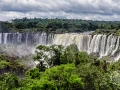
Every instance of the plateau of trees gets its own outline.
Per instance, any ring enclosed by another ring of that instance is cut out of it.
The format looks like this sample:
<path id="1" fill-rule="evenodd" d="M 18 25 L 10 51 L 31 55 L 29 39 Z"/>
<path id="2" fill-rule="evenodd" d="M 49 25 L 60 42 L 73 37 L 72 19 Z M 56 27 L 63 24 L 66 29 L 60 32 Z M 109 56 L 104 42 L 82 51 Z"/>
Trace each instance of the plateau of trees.
<path id="1" fill-rule="evenodd" d="M 15 19 L 10 22 L 6 21 L 7 22 L 0 22 L 0 32 L 32 32 L 45 31 L 49 33 L 57 33 L 74 32 L 78 32 L 93 31 L 98 29 L 101 30 L 116 30 L 116 31 L 120 29 L 120 21 L 95 21 L 89 20 L 73 19 L 57 19 L 59 18 L 53 19 L 46 19 L 48 18 L 44 19 L 38 18 L 29 19 L 25 17 L 26 18 L 19 19 Z"/>
<path id="2" fill-rule="evenodd" d="M 60 45 L 45 46 L 41 45 L 36 48 L 36 54 L 34 58 L 34 60 L 36 60 L 40 62 L 37 66 L 37 67 L 27 71 L 24 79 L 18 79 L 16 76 L 9 73 L 3 74 L 5 75 L 0 76 L 0 90 L 120 90 L 120 69 L 119 64 L 120 66 L 120 61 L 112 63 L 107 62 L 106 58 L 97 59 L 96 57 L 91 56 L 84 52 L 79 52 L 77 48 L 77 46 L 72 44 L 66 48 Z M 46 62 L 48 66 L 49 64 L 49 69 L 46 65 Z"/>

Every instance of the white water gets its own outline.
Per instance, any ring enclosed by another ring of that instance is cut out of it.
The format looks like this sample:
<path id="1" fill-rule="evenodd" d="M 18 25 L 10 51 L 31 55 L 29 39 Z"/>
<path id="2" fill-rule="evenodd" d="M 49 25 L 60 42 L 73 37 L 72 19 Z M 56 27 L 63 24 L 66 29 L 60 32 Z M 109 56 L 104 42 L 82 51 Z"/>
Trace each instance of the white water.
<path id="1" fill-rule="evenodd" d="M 41 45 L 46 45 L 59 44 L 65 46 L 65 47 L 71 44 L 76 44 L 79 50 L 79 51 L 83 51 L 89 53 L 87 54 L 94 53 L 99 53 L 100 57 L 106 56 L 108 55 L 114 57 L 115 61 L 117 61 L 120 57 L 120 53 L 119 51 L 120 47 L 119 43 L 120 43 L 119 37 L 111 35 L 108 36 L 100 34 L 98 35 L 94 35 L 80 34 L 73 34 L 69 33 L 63 34 L 48 35 L 45 33 L 0 33 L 0 45 L 1 51 L 3 51 L 12 56 L 18 56 L 20 57 L 32 54 L 34 53 L 36 46 Z"/>
<path id="2" fill-rule="evenodd" d="M 42 45 L 46 45 L 46 33 L 34 33 L 36 34 L 30 33 L 0 33 L 0 53 L 9 54 L 7 55 L 13 56 L 24 57 L 28 55 L 34 54 L 36 46 L 40 44 Z"/>
<path id="3" fill-rule="evenodd" d="M 92 38 L 92 35 L 88 35 L 74 34 L 59 34 L 55 35 L 55 37 L 53 41 L 53 44 L 59 44 L 65 46 L 67 46 L 71 44 L 76 44 L 79 50 L 79 51 L 83 51 L 89 53 L 87 54 L 94 53 L 99 53 L 100 57 L 107 56 L 107 55 L 115 57 L 114 58 L 116 62 L 120 57 L 120 53 L 119 55 L 120 51 L 119 53 L 118 51 L 120 47 L 119 46 L 120 41 L 119 43 L 119 37 L 111 35 L 108 36 L 100 34 L 98 35 L 94 35 Z"/>

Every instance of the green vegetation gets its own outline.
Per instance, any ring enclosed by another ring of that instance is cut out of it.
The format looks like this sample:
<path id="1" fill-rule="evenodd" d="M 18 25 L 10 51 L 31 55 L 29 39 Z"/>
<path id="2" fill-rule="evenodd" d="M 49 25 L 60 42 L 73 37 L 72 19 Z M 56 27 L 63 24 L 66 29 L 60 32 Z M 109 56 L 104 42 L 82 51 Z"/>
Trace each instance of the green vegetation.
<path id="1" fill-rule="evenodd" d="M 2 76 L 0 76 L 0 90 L 17 90 L 17 89 L 19 86 L 18 78 L 15 76 L 9 73 L 6 73 Z"/>
<path id="2" fill-rule="evenodd" d="M 25 75 L 25 78 L 21 79 L 16 76 L 17 75 L 21 74 L 25 69 L 25 67 L 18 63 L 20 59 L 12 57 L 11 57 L 4 55 L 0 55 L 0 90 L 120 90 L 120 61 L 116 62 L 112 62 L 110 63 L 107 57 L 102 57 L 104 58 L 98 59 L 91 55 L 89 55 L 85 52 L 79 52 L 79 51 L 76 45 L 73 44 L 65 48 L 61 45 L 59 45 L 45 46 L 41 45 L 36 48 L 36 54 L 33 59 L 39 61 L 39 64 L 36 66 L 37 67 L 27 71 Z M 67 19 L 46 19 L 36 18 L 32 19 L 24 18 L 22 19 L 15 19 L 11 21 L 13 22 L 0 22 L 0 32 L 39 32 L 44 31 L 48 33 L 58 33 L 73 32 L 77 32 L 92 31 L 97 30 L 92 34 L 107 34 L 107 35 L 111 34 L 115 35 L 120 36 L 120 21 L 93 21 L 89 20 Z M 16 71 L 19 74 L 15 74 Z M 24 62 L 19 62 L 22 63 L 26 63 Z M 23 60 L 27 60 L 26 58 Z M 14 60 L 18 60 L 17 62 Z"/>
<path id="3" fill-rule="evenodd" d="M 0 90 L 120 90 L 120 65 L 120 61 L 114 63 L 112 62 L 107 62 L 106 57 L 104 58 L 98 59 L 95 57 L 91 56 L 84 52 L 79 52 L 76 46 L 77 45 L 71 45 L 65 48 L 64 47 L 60 45 L 44 46 L 41 45 L 37 47 L 36 54 L 36 55 L 34 58 L 34 60 L 36 60 L 40 62 L 41 63 L 37 65 L 37 67 L 27 71 L 24 79 L 19 79 L 15 76 L 10 74 L 10 73 L 5 74 L 2 76 L 0 76 Z M 50 67 L 51 68 L 47 68 L 44 63 L 43 58 L 47 62 Z"/>
<path id="4" fill-rule="evenodd" d="M 118 30 L 111 30 L 101 29 L 97 29 L 96 31 L 91 34 L 93 35 L 98 34 L 102 34 L 111 35 L 111 34 L 115 36 L 120 36 L 120 29 Z"/>
<path id="5" fill-rule="evenodd" d="M 57 33 L 74 32 L 80 32 L 91 31 L 100 30 L 101 32 L 103 31 L 107 32 L 112 31 L 112 32 L 116 31 L 120 29 L 120 21 L 97 21 L 76 19 L 56 19 L 58 18 L 54 19 L 43 19 L 39 18 L 29 19 L 25 17 L 26 18 L 20 19 L 15 19 L 10 22 L 0 22 L 0 32 L 37 32 L 44 31 L 48 33 Z"/>
<path id="6" fill-rule="evenodd" d="M 23 67 L 24 66 L 15 61 L 17 59 L 15 57 L 11 57 L 4 55 L 0 55 L 0 75 L 1 75 L 7 72 L 8 74 L 8 72 L 13 74 L 17 74 L 18 73 L 19 75 L 19 72 L 22 73 L 24 72 L 25 68 Z"/>
<path id="7" fill-rule="evenodd" d="M 0 69 L 8 67 L 10 67 L 10 62 L 2 61 L 0 61 Z"/>
<path id="8" fill-rule="evenodd" d="M 39 70 L 35 69 L 34 68 L 34 72 L 32 69 L 32 75 L 28 74 L 29 72 L 30 74 L 31 70 L 27 72 L 27 74 L 26 79 L 27 78 L 23 83 L 22 81 L 22 85 L 25 85 L 21 88 L 27 88 L 27 90 L 30 90 L 28 89 L 33 90 L 74 90 L 75 88 L 73 87 L 77 87 L 76 88 L 77 89 L 82 88 L 83 84 L 84 85 L 82 81 L 81 82 L 81 78 L 79 78 L 77 74 L 74 73 L 75 69 L 75 66 L 72 64 L 67 64 L 65 65 L 57 66 L 46 70 L 45 72 L 41 73 L 39 73 Z M 27 80 L 27 85 L 26 83 Z M 35 76 L 36 74 L 36 78 Z M 32 83 L 31 81 L 32 79 Z M 31 82 L 28 82 L 29 81 Z"/>

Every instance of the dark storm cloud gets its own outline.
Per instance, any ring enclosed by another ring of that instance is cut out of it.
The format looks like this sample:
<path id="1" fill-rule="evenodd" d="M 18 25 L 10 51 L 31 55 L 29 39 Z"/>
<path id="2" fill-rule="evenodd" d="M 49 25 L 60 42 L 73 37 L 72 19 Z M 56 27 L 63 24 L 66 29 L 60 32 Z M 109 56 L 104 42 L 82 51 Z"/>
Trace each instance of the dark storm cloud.
<path id="1" fill-rule="evenodd" d="M 62 18 L 73 18 L 84 19 L 101 20 L 119 20 L 120 16 L 120 1 L 118 0 L 1 0 L 0 5 L 0 17 L 4 17 L 0 19 L 2 20 L 6 20 L 14 18 L 20 18 L 25 17 L 32 18 L 36 17 L 45 18 L 57 18 L 55 17 Z"/>

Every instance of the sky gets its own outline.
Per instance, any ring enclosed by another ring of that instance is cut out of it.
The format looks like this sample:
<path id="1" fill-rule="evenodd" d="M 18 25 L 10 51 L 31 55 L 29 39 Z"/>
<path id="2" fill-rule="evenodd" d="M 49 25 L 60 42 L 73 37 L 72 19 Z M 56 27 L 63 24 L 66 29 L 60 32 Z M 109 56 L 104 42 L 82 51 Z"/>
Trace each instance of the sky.
<path id="1" fill-rule="evenodd" d="M 29 18 L 58 18 L 75 19 L 94 20 L 115 21 L 120 21 L 120 0 L 0 0 L 0 21 L 7 21 L 13 19 L 26 17 Z"/>

